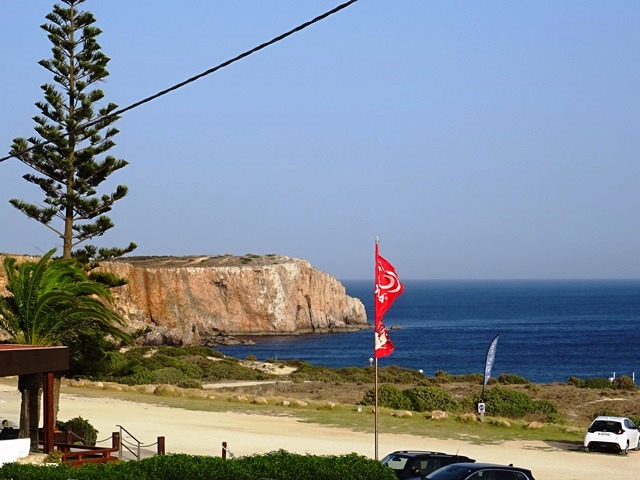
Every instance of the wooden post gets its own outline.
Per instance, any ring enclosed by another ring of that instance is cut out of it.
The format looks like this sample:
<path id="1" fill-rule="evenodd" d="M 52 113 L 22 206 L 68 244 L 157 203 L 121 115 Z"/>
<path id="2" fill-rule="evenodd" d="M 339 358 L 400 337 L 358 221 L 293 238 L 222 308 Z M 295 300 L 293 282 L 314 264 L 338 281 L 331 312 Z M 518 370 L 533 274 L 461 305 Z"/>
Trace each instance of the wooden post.
<path id="1" fill-rule="evenodd" d="M 227 442 L 225 441 L 223 442 L 222 443 L 222 459 L 225 460 L 226 460 L 227 456 Z"/>
<path id="2" fill-rule="evenodd" d="M 112 444 L 113 448 L 118 448 L 118 460 L 122 460 L 123 456 L 122 445 L 121 432 L 122 434 L 122 427 L 120 427 L 120 431 L 118 432 L 113 432 L 112 435 Z"/>
<path id="3" fill-rule="evenodd" d="M 157 454 L 160 455 L 165 455 L 165 438 L 164 436 L 160 436 L 158 437 L 157 438 Z"/>
<path id="4" fill-rule="evenodd" d="M 54 372 L 47 372 L 43 374 L 43 446 L 43 450 L 45 454 L 47 454 L 54 449 L 54 410 L 53 406 L 54 394 Z"/>

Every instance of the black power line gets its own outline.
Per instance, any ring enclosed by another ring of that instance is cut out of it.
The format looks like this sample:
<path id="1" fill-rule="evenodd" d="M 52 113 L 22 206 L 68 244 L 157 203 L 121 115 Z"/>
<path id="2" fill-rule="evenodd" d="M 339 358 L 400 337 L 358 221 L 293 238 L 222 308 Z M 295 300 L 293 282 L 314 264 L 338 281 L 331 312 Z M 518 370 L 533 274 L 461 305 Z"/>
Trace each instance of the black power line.
<path id="1" fill-rule="evenodd" d="M 359 0 L 350 0 L 276 37 L 236 56 L 218 65 L 203 72 L 157 93 L 111 113 L 111 114 L 104 116 L 80 126 L 72 131 L 53 139 L 44 142 L 38 143 L 24 150 L 0 158 L 0 162 L 13 158 L 51 143 L 58 139 L 72 134 L 103 121 L 109 118 L 122 115 L 122 114 L 167 94 L 197 80 L 213 73 L 286 38 L 334 14 L 358 1 Z"/>

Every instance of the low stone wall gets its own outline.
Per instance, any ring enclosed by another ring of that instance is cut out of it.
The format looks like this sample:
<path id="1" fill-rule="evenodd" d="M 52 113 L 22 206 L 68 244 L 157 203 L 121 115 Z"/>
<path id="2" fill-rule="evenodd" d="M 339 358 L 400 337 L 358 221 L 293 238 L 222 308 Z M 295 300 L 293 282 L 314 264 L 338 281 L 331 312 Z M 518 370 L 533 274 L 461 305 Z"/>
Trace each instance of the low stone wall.
<path id="1" fill-rule="evenodd" d="M 30 438 L 20 438 L 14 439 L 0 440 L 0 467 L 5 463 L 15 462 L 19 459 L 27 457 L 29 455 L 30 443 Z"/>

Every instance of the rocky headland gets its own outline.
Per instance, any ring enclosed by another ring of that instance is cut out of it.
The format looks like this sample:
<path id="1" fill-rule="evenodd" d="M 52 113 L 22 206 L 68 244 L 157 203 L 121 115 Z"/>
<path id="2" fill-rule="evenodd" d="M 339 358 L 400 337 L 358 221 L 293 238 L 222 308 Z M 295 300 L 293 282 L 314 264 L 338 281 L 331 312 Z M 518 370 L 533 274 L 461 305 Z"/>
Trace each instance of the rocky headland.
<path id="1" fill-rule="evenodd" d="M 282 335 L 352 331 L 369 327 L 364 306 L 360 300 L 348 296 L 343 285 L 335 278 L 314 268 L 307 261 L 278 255 L 158 257 L 129 257 L 102 263 L 100 269 L 127 279 L 126 285 L 112 289 L 115 310 L 124 318 L 129 331 L 146 329 L 147 333 L 140 337 L 141 342 L 148 345 L 211 345 L 233 341 L 233 336 Z M 0 274 L 0 288 L 4 288 L 5 279 L 3 270 Z M 37 260 L 36 258 L 14 255 L 20 259 Z"/>

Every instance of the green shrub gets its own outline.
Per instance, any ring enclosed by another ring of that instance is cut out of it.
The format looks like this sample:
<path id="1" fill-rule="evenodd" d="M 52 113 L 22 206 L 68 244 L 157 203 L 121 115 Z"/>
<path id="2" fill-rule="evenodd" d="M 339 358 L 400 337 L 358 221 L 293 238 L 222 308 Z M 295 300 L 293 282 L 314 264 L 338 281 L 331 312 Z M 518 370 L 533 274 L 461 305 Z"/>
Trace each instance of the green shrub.
<path id="1" fill-rule="evenodd" d="M 411 400 L 402 392 L 397 388 L 392 385 L 381 385 L 378 389 L 378 405 L 381 407 L 385 407 L 398 410 L 408 410 L 412 408 Z M 374 389 L 370 389 L 365 394 L 361 402 L 364 405 L 375 405 L 375 393 Z"/>
<path id="2" fill-rule="evenodd" d="M 205 355 L 211 357 L 220 359 L 225 358 L 226 358 L 224 354 L 215 350 L 212 350 L 207 347 L 200 347 L 203 348 L 207 348 L 208 351 L 209 349 L 208 355 Z"/>
<path id="3" fill-rule="evenodd" d="M 112 381 L 129 385 L 141 385 L 153 383 L 154 377 L 154 372 L 146 368 L 141 365 L 134 367 L 131 373 L 127 375 L 121 377 L 117 376 L 111 376 L 104 378 L 105 380 Z"/>
<path id="4" fill-rule="evenodd" d="M 397 478 L 393 471 L 379 462 L 353 453 L 339 456 L 319 456 L 292 454 L 284 451 L 279 451 L 261 455 L 245 457 L 237 461 L 242 464 L 243 470 L 253 479 L 263 478 L 309 480 L 323 479 L 330 480 L 346 479 L 353 480 L 396 480 Z"/>
<path id="5" fill-rule="evenodd" d="M 633 390 L 637 389 L 637 386 L 631 377 L 623 375 L 614 379 L 612 387 L 615 389 Z"/>
<path id="6" fill-rule="evenodd" d="M 138 385 L 154 383 L 164 383 L 176 385 L 187 385 L 192 388 L 204 381 L 214 382 L 220 380 L 234 379 L 241 380 L 256 380 L 272 378 L 272 376 L 241 365 L 237 359 L 224 356 L 206 347 L 160 347 L 153 349 L 146 347 L 135 347 L 124 353 L 116 352 L 110 353 L 103 374 L 90 376 L 91 380 L 111 381 L 129 385 Z M 212 360 L 208 357 L 220 358 L 220 360 Z"/>
<path id="7" fill-rule="evenodd" d="M 504 384 L 530 384 L 531 382 L 527 379 L 518 375 L 514 374 L 510 374 L 502 374 L 498 377 L 497 382 Z"/>
<path id="8" fill-rule="evenodd" d="M 435 374 L 434 381 L 438 383 L 451 383 L 452 381 L 452 376 L 446 372 L 441 370 L 437 370 Z"/>
<path id="9" fill-rule="evenodd" d="M 236 359 L 230 359 L 227 357 L 218 361 L 212 361 L 205 359 L 200 359 L 207 362 L 206 367 L 200 364 L 199 367 L 203 368 L 204 376 L 203 380 L 213 382 L 223 380 L 259 380 L 272 378 L 272 376 L 244 366 L 239 363 Z"/>
<path id="10" fill-rule="evenodd" d="M 89 421 L 82 418 L 79 416 L 66 421 L 62 421 L 58 420 L 55 427 L 63 431 L 70 427 L 74 434 L 74 439 L 77 437 L 82 440 L 85 445 L 95 445 L 97 438 L 98 432 Z"/>
<path id="11" fill-rule="evenodd" d="M 43 460 L 44 463 L 62 463 L 63 454 L 62 450 L 53 449 L 47 454 Z"/>
<path id="12" fill-rule="evenodd" d="M 404 391 L 403 394 L 410 400 L 413 411 L 422 412 L 436 410 L 440 410 L 449 412 L 453 412 L 459 410 L 459 404 L 450 393 L 438 387 L 424 386 L 419 386 Z"/>
<path id="13" fill-rule="evenodd" d="M 432 381 L 435 383 L 476 383 L 481 385 L 484 381 L 484 375 L 479 373 L 471 374 L 467 374 L 453 375 L 441 370 L 437 370 L 435 376 Z M 494 384 L 495 382 L 492 378 L 489 382 L 493 381 Z"/>
<path id="14" fill-rule="evenodd" d="M 395 472 L 377 461 L 355 454 L 335 456 L 319 456 L 294 454 L 283 451 L 226 460 L 219 457 L 198 456 L 175 454 L 147 458 L 137 462 L 120 462 L 88 465 L 72 469 L 65 464 L 55 467 L 39 466 L 15 463 L 5 464 L 0 470 L 0 479 L 27 480 L 66 480 L 70 478 L 78 480 L 180 480 L 188 479 L 211 480 L 228 480 L 232 479 L 253 480 L 263 479 L 330 480 L 396 480 Z"/>
<path id="15" fill-rule="evenodd" d="M 485 409 L 487 415 L 504 417 L 517 418 L 532 414 L 542 415 L 547 421 L 551 421 L 557 418 L 557 409 L 554 405 L 547 401 L 534 401 L 527 395 L 521 392 L 495 387 L 485 391 Z M 475 411 L 475 405 L 481 401 L 481 393 L 477 393 L 473 395 L 465 398 L 462 403 L 465 409 Z"/>
<path id="16" fill-rule="evenodd" d="M 533 405 L 534 413 L 553 414 L 557 414 L 558 410 L 556 406 L 552 403 L 546 400 L 540 400 L 536 401 L 533 401 Z"/>
<path id="17" fill-rule="evenodd" d="M 57 465 L 53 467 L 41 465 L 26 464 L 22 464 L 15 462 L 10 463 L 5 463 L 0 469 L 0 479 L 5 480 L 40 480 L 45 479 L 49 480 L 88 479 L 92 477 L 78 477 L 74 474 L 77 469 L 73 469 L 69 465 L 63 464 Z"/>
<path id="18" fill-rule="evenodd" d="M 383 383 L 406 384 L 413 384 L 425 379 L 424 374 L 416 370 L 404 368 L 392 365 L 390 366 L 378 369 L 378 378 L 379 382 Z"/>
<path id="19" fill-rule="evenodd" d="M 177 382 L 176 385 L 177 386 L 181 388 L 202 389 L 203 387 L 201 382 L 195 379 L 184 379 Z"/>
<path id="20" fill-rule="evenodd" d="M 164 355 L 169 356 L 174 356 L 178 357 L 185 356 L 200 356 L 202 357 L 215 356 L 216 352 L 207 347 L 201 346 L 175 347 L 163 346 L 159 348 L 158 352 Z"/>
<path id="21" fill-rule="evenodd" d="M 612 389 L 612 384 L 607 378 L 599 377 L 594 378 L 588 378 L 584 383 L 585 388 L 606 389 Z"/>
<path id="22" fill-rule="evenodd" d="M 579 388 L 584 388 L 585 386 L 585 381 L 577 377 L 571 376 L 573 377 L 569 377 L 568 382 L 569 385 L 572 385 Z"/>
<path id="23" fill-rule="evenodd" d="M 153 372 L 153 380 L 151 383 L 169 384 L 176 385 L 185 378 L 181 371 L 176 368 L 172 367 L 168 367 L 166 368 L 162 368 Z"/>
<path id="24" fill-rule="evenodd" d="M 335 370 L 324 366 L 318 366 L 303 362 L 290 362 L 298 369 L 293 373 L 291 374 L 291 378 L 295 381 L 299 382 L 304 381 L 318 381 L 336 383 L 341 383 L 341 378 Z"/>
<path id="25" fill-rule="evenodd" d="M 358 384 L 364 384 L 369 383 L 374 381 L 373 377 L 374 373 L 367 368 L 349 367 L 345 367 L 337 370 L 337 374 L 340 376 L 341 382 Z"/>

